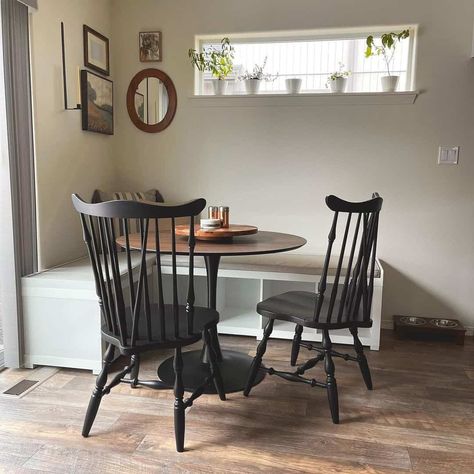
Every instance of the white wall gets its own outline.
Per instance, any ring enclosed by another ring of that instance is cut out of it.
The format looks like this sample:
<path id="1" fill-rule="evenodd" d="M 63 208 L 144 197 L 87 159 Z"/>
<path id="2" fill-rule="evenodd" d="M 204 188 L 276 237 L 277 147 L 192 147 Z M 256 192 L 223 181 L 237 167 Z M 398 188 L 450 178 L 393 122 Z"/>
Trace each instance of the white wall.
<path id="1" fill-rule="evenodd" d="M 115 181 L 116 166 L 112 154 L 113 137 L 81 131 L 81 113 L 77 111 L 65 111 L 63 107 L 60 30 L 60 21 L 64 21 L 65 29 L 70 105 L 75 104 L 77 99 L 78 66 L 83 67 L 82 27 L 84 23 L 111 38 L 111 2 L 107 0 L 39 0 L 39 10 L 32 15 L 31 33 L 32 45 L 33 91 L 34 96 L 38 207 L 40 267 L 44 269 L 85 254 L 78 215 L 73 209 L 70 196 L 75 191 L 88 200 L 96 187 L 109 188 Z M 115 45 L 111 39 L 112 52 Z"/>
<path id="2" fill-rule="evenodd" d="M 113 48 L 115 52 L 116 132 L 113 147 L 122 188 L 143 189 L 158 186 L 167 199 L 176 200 L 202 196 L 210 203 L 230 205 L 233 222 L 256 224 L 263 229 L 303 234 L 309 241 L 304 252 L 316 252 L 325 246 L 329 224 L 329 214 L 323 204 L 324 195 L 332 193 L 351 199 L 364 199 L 377 190 L 385 199 L 380 232 L 380 256 L 386 264 L 386 289 L 384 296 L 384 315 L 409 314 L 457 316 L 470 326 L 474 326 L 473 294 L 474 244 L 474 60 L 470 60 L 474 7 L 472 0 L 453 0 L 449 2 L 369 0 L 238 0 L 113 0 Z M 230 107 L 208 108 L 196 106 L 188 99 L 193 87 L 193 71 L 187 60 L 187 49 L 193 46 L 195 34 L 399 24 L 420 23 L 417 76 L 417 86 L 422 93 L 414 105 L 281 107 Z M 125 105 L 126 90 L 133 75 L 146 66 L 138 61 L 137 32 L 159 29 L 163 32 L 163 62 L 154 64 L 172 77 L 178 91 L 178 110 L 174 122 L 162 133 L 149 135 L 136 129 L 128 118 Z M 439 144 L 461 145 L 460 165 L 451 167 L 436 165 Z M 82 134 L 80 140 L 93 138 Z"/>

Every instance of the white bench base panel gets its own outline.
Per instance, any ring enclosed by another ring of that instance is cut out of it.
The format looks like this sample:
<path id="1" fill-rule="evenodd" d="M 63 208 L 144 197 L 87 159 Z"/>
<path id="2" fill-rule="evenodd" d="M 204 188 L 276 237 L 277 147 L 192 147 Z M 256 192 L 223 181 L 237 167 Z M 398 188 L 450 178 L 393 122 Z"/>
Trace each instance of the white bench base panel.
<path id="1" fill-rule="evenodd" d="M 261 339 L 266 321 L 256 311 L 256 305 L 261 301 L 271 296 L 293 290 L 308 291 L 316 291 L 320 279 L 319 268 L 313 268 L 313 272 L 309 273 L 307 265 L 301 270 L 305 273 L 294 273 L 299 269 L 292 265 L 281 266 L 292 273 L 277 271 L 275 265 L 262 265 L 263 257 L 270 261 L 272 255 L 257 257 L 257 264 L 252 264 L 252 257 L 245 257 L 246 261 L 236 257 L 224 258 L 218 275 L 217 296 L 217 309 L 220 314 L 220 322 L 217 328 L 220 334 L 251 336 Z M 359 333 L 362 344 L 373 350 L 379 350 L 381 321 L 383 281 L 383 269 L 378 261 L 379 275 L 374 281 L 374 292 L 372 306 L 372 314 L 373 324 L 372 328 L 360 328 Z M 207 306 L 206 272 L 203 264 L 198 262 L 195 269 L 196 305 Z M 293 339 L 296 324 L 280 321 L 276 321 L 271 337 L 281 339 Z M 337 344 L 354 344 L 349 330 L 332 330 L 330 339 Z M 179 298 L 184 302 L 187 289 L 187 269 L 184 265 L 178 269 Z M 319 331 L 305 328 L 302 340 L 320 342 L 323 334 Z M 295 260 L 291 257 L 297 257 L 298 264 L 305 256 L 288 254 L 286 262 Z M 163 267 L 163 273 L 171 274 L 171 267 Z M 334 277 L 328 276 L 328 283 L 334 282 Z M 171 281 L 167 281 L 167 289 L 171 290 Z M 231 264 L 235 260 L 235 268 Z"/>
<path id="2" fill-rule="evenodd" d="M 87 369 L 97 373 L 101 370 L 103 347 L 100 331 L 101 318 L 91 269 L 88 259 L 84 258 L 22 279 L 23 309 L 25 344 L 24 362 L 26 367 L 41 365 Z M 233 257 L 223 258 L 218 277 L 217 308 L 220 313 L 219 334 L 250 336 L 261 339 L 266 321 L 255 312 L 257 303 L 270 296 L 292 290 L 316 291 L 320 276 L 320 269 L 316 261 L 321 261 L 321 257 L 288 254 L 284 256 Z M 380 273 L 375 281 L 372 309 L 373 328 L 360 330 L 361 342 L 373 350 L 379 350 L 383 280 L 383 270 L 379 263 Z M 202 258 L 196 260 L 195 277 L 196 305 L 207 306 L 207 289 L 206 272 Z M 293 339 L 295 324 L 276 321 L 272 337 L 283 339 Z M 178 268 L 179 299 L 184 303 L 187 291 L 187 277 L 188 271 L 183 260 Z M 347 330 L 331 331 L 333 343 L 352 344 L 352 337 Z M 164 265 L 163 272 L 167 277 L 164 282 L 165 295 L 171 295 L 171 267 Z M 321 333 L 315 330 L 304 329 L 303 340 L 312 341 L 321 341 Z M 139 253 L 133 263 L 133 281 L 138 281 Z M 121 265 L 123 284 L 127 285 L 126 265 Z M 152 278 L 156 280 L 156 267 L 149 266 Z M 154 254 L 149 254 L 149 264 L 154 260 Z M 152 291 L 151 296 L 156 299 L 156 295 Z M 330 275 L 328 283 L 334 279 Z"/>
<path id="3" fill-rule="evenodd" d="M 24 327 L 24 366 L 30 368 L 39 365 L 74 368 L 92 370 L 93 373 L 99 373 L 102 367 L 103 344 L 101 338 L 101 318 L 93 275 L 89 260 L 87 257 L 32 275 L 22 278 L 23 323 Z M 127 287 L 128 283 L 125 254 L 119 254 L 119 262 L 123 287 Z M 133 282 L 138 281 L 139 261 L 139 253 L 132 260 Z M 151 254 L 148 261 L 154 260 Z M 152 273 L 152 267 L 150 266 L 150 278 Z"/>

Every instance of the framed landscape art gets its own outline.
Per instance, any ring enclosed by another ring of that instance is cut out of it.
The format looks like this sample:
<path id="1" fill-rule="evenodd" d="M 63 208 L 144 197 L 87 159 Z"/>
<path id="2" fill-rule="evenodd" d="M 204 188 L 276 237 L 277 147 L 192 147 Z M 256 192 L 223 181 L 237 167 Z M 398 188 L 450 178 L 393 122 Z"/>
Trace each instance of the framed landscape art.
<path id="1" fill-rule="evenodd" d="M 113 83 L 109 80 L 86 70 L 81 70 L 81 76 L 82 130 L 111 135 L 114 133 L 113 109 Z"/>

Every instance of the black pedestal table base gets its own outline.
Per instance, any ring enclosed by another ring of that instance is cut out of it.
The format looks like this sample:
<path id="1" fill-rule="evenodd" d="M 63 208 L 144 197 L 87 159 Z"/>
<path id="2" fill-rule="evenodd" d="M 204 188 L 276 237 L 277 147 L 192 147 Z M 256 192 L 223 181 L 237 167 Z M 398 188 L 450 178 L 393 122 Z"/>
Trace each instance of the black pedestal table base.
<path id="1" fill-rule="evenodd" d="M 222 350 L 222 359 L 219 363 L 219 365 L 223 380 L 225 392 L 229 393 L 243 391 L 246 385 L 249 374 L 250 368 L 253 358 L 244 353 L 234 351 Z M 186 391 L 191 392 L 202 383 L 205 378 L 209 375 L 209 365 L 202 362 L 201 355 L 201 351 L 195 351 L 183 352 L 183 380 Z M 175 377 L 173 366 L 173 356 L 163 362 L 158 369 L 158 375 L 161 380 L 168 384 L 173 385 Z M 209 394 L 213 394 L 217 393 L 213 384 L 211 382 L 206 388 L 204 393 Z M 265 376 L 264 371 L 259 371 L 256 378 L 254 385 L 256 385 L 262 381 Z"/>
<path id="2" fill-rule="evenodd" d="M 220 243 L 213 253 L 209 249 L 200 252 L 198 240 L 194 255 L 203 255 L 205 261 L 207 277 L 208 297 L 208 307 L 216 310 L 217 282 L 218 272 L 221 255 L 255 255 L 265 253 L 273 253 L 291 250 L 298 248 L 305 244 L 306 240 L 300 237 L 284 234 L 261 232 L 252 236 L 243 237 L 236 249 L 226 248 L 228 244 Z M 243 391 L 246 386 L 253 358 L 243 353 L 235 351 L 221 351 L 216 328 L 211 328 L 211 338 L 223 380 L 225 392 L 229 393 Z M 201 385 L 203 381 L 209 374 L 209 367 L 207 353 L 207 348 L 203 347 L 203 351 L 192 351 L 183 353 L 183 378 L 186 392 L 192 391 Z M 158 376 L 164 382 L 170 385 L 174 384 L 175 376 L 173 366 L 173 358 L 169 358 L 161 364 L 158 370 Z M 254 385 L 260 383 L 265 376 L 265 371 L 259 370 Z M 204 393 L 212 394 L 217 393 L 213 384 L 209 384 Z M 180 253 L 188 254 L 189 248 L 185 246 Z M 209 242 L 204 244 L 209 247 Z"/>

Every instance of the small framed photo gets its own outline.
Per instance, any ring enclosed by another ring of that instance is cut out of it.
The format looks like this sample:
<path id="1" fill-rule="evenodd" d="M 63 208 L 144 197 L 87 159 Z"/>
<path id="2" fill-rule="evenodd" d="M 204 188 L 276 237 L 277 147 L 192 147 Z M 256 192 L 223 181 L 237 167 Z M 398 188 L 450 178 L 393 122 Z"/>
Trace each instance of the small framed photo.
<path id="1" fill-rule="evenodd" d="M 83 25 L 84 58 L 84 62 L 85 66 L 107 76 L 110 74 L 109 61 L 109 39 L 86 25 Z"/>
<path id="2" fill-rule="evenodd" d="M 81 70 L 81 90 L 82 130 L 110 135 L 114 135 L 113 104 L 113 83 L 108 79 L 86 70 Z"/>
<path id="3" fill-rule="evenodd" d="M 149 62 L 162 61 L 162 34 L 159 30 L 155 32 L 139 32 L 139 57 L 141 62 Z"/>

